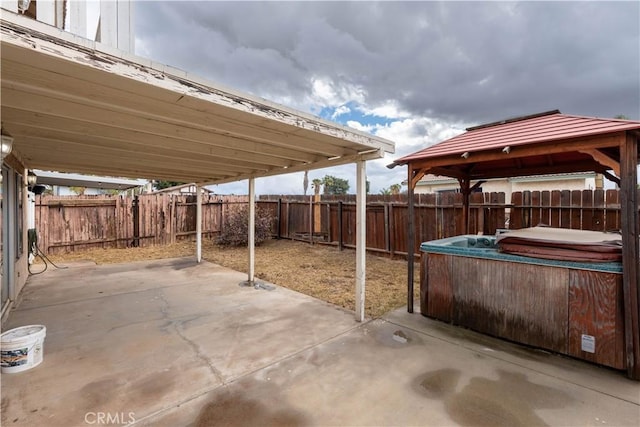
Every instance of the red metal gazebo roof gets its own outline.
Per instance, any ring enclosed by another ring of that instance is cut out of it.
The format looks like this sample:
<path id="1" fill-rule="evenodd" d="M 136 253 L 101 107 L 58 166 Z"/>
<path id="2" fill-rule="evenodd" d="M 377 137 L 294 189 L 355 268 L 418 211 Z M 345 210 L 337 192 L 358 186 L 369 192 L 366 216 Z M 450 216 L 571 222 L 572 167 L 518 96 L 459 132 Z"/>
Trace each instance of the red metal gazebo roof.
<path id="1" fill-rule="evenodd" d="M 508 146 L 512 148 L 518 146 L 580 138 L 636 129 L 640 129 L 640 122 L 627 120 L 585 117 L 563 114 L 556 110 L 550 112 L 468 128 L 467 132 L 396 160 L 393 164 L 400 165 L 415 160 L 492 150 L 501 150 Z"/>

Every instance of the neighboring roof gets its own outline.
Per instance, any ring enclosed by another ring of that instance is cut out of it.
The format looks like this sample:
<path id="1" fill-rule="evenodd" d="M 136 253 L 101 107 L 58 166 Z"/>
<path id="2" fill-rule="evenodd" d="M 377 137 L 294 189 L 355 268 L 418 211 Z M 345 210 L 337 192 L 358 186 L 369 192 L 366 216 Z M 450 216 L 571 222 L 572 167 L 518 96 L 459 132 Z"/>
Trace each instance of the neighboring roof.
<path id="1" fill-rule="evenodd" d="M 153 194 L 160 193 L 164 193 L 181 192 L 181 190 L 185 189 L 185 188 L 191 191 L 191 187 L 195 187 L 196 185 L 197 184 L 191 183 L 185 183 L 187 184 L 183 184 L 152 191 Z M 201 187 L 202 191 L 203 192 L 209 194 L 215 193 L 214 192 L 204 187 Z M 194 188 L 192 193 L 195 193 L 195 188 Z"/>
<path id="2" fill-rule="evenodd" d="M 14 138 L 13 154 L 28 168 L 211 184 L 332 166 L 381 157 L 387 152 L 394 153 L 394 142 L 349 128 L 254 97 L 217 86 L 179 70 L 138 57 L 71 34 L 26 17 L 3 10 L 1 24 L 2 128 Z"/>
<path id="3" fill-rule="evenodd" d="M 501 121 L 495 123 L 468 128 L 467 132 L 396 160 L 395 164 L 405 164 L 412 160 L 452 155 L 459 155 L 489 150 L 501 150 L 506 147 L 515 147 L 543 142 L 559 142 L 565 140 L 630 130 L 640 129 L 640 122 L 626 120 L 585 117 L 562 114 L 556 109 L 551 112 Z"/>
<path id="4" fill-rule="evenodd" d="M 505 177 L 512 177 L 577 172 L 596 172 L 606 174 L 609 179 L 617 180 L 607 171 L 619 169 L 620 161 L 620 147 L 628 132 L 637 133 L 640 128 L 640 122 L 627 120 L 605 119 L 567 115 L 555 110 L 549 112 L 497 122 L 468 129 L 465 133 L 396 160 L 390 167 L 407 164 L 414 173 L 413 186 L 426 173 L 472 180 Z"/>
<path id="5" fill-rule="evenodd" d="M 41 184 L 72 187 L 73 186 L 91 188 L 125 190 L 146 185 L 148 181 L 143 179 L 132 180 L 124 178 L 97 176 L 93 176 L 77 174 L 46 171 L 38 170 L 33 170 L 37 178 L 37 183 Z"/>

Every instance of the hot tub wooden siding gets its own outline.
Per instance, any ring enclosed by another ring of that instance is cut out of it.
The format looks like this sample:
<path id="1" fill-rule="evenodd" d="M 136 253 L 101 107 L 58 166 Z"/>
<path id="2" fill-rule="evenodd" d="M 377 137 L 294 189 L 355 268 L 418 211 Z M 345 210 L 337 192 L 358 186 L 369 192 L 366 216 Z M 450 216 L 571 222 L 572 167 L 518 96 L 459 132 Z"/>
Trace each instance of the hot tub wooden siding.
<path id="1" fill-rule="evenodd" d="M 421 314 L 491 335 L 572 356 L 619 369 L 624 369 L 624 338 L 622 306 L 622 274 L 573 269 L 564 267 L 545 266 L 427 252 L 421 255 Z M 581 351 L 582 334 L 595 336 L 595 354 Z"/>

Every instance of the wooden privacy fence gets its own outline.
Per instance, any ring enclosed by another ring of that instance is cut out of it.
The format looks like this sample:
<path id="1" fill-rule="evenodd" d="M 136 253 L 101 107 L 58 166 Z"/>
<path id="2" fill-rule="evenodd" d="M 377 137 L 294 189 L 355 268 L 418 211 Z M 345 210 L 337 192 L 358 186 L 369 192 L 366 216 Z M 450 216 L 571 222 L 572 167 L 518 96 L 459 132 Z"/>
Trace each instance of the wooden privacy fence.
<path id="1" fill-rule="evenodd" d="M 37 196 L 35 204 L 35 220 L 39 238 L 38 245 L 40 250 L 47 254 L 53 254 L 97 247 L 106 248 L 119 248 L 141 246 L 165 245 L 196 235 L 196 196 L 161 194 L 149 194 L 133 197 L 111 196 L 106 195 L 94 196 Z M 229 210 L 240 204 L 245 204 L 249 198 L 245 196 L 230 196 L 206 195 L 202 197 L 203 209 L 203 235 L 214 235 L 220 232 L 223 219 Z"/>
<path id="2" fill-rule="evenodd" d="M 122 247 L 164 245 L 195 236 L 196 196 L 149 194 L 136 197 L 104 196 L 37 196 L 35 217 L 40 249 L 48 254 L 97 247 Z M 615 190 L 580 191 L 530 191 L 512 193 L 512 204 L 505 204 L 505 193 L 472 193 L 470 203 L 469 233 L 493 234 L 500 228 L 520 228 L 543 224 L 559 227 L 603 231 L 620 229 L 619 191 Z M 272 234 L 276 237 L 351 248 L 355 246 L 356 213 L 354 196 L 323 196 L 321 202 L 313 203 L 312 196 L 263 196 L 257 203 L 260 212 L 267 211 L 274 217 Z M 395 255 L 405 255 L 407 251 L 407 195 L 367 196 L 367 248 L 371 251 Z M 462 222 L 462 195 L 458 193 L 415 194 L 415 253 L 419 253 L 419 247 L 422 242 L 462 234 L 464 229 Z M 213 238 L 220 232 L 230 212 L 247 203 L 247 196 L 228 196 L 211 195 L 203 197 L 203 234 Z"/>
<path id="3" fill-rule="evenodd" d="M 276 219 L 276 229 L 272 232 L 279 237 L 333 245 L 340 247 L 355 247 L 356 219 L 356 206 L 354 201 L 344 201 L 334 196 L 328 200 L 324 199 L 318 203 L 313 203 L 308 195 L 306 201 L 300 196 L 281 198 L 274 196 L 263 196 L 257 205 L 269 210 Z M 408 215 L 407 196 L 368 196 L 366 212 L 367 230 L 366 242 L 368 250 L 392 255 L 407 255 L 407 221 Z M 415 221 L 416 245 L 414 249 L 417 253 L 421 242 L 463 234 L 462 214 L 462 193 L 415 194 Z M 474 193 L 471 197 L 470 227 L 469 232 L 475 234 L 479 232 L 494 234 L 497 228 L 503 228 L 505 224 L 505 193 Z M 354 200 L 353 196 L 346 196 L 345 200 Z"/>
<path id="4" fill-rule="evenodd" d="M 527 191 L 512 194 L 512 211 L 510 217 L 510 228 L 516 229 L 545 224 L 553 227 L 600 231 L 612 231 L 621 229 L 619 190 L 578 190 L 566 191 Z"/>

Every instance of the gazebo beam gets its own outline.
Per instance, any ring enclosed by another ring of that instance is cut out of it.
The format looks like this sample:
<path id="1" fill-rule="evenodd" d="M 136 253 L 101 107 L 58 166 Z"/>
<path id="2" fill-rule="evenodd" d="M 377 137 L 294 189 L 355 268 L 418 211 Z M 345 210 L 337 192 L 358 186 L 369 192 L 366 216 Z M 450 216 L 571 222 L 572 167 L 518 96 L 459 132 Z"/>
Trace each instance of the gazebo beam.
<path id="1" fill-rule="evenodd" d="M 615 172 L 616 175 L 620 175 L 620 162 L 610 157 L 606 154 L 596 149 L 591 149 L 587 150 L 580 150 L 580 152 L 590 155 L 596 161 L 602 165 L 607 167 Z"/>
<path id="2" fill-rule="evenodd" d="M 429 157 L 410 161 L 413 165 L 414 169 L 425 168 L 434 168 L 440 166 L 448 166 L 452 165 L 461 166 L 467 164 L 486 162 L 490 161 L 520 158 L 572 152 L 583 150 L 604 148 L 609 147 L 618 147 L 624 140 L 624 133 L 618 132 L 614 134 L 604 135 L 597 137 L 587 137 L 538 143 L 534 145 L 524 146 L 510 145 L 511 149 L 509 154 L 505 154 L 502 150 L 492 150 L 471 152 L 469 156 L 464 158 L 457 154 Z"/>

